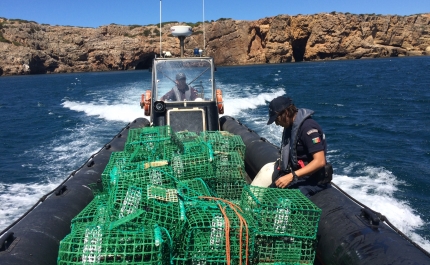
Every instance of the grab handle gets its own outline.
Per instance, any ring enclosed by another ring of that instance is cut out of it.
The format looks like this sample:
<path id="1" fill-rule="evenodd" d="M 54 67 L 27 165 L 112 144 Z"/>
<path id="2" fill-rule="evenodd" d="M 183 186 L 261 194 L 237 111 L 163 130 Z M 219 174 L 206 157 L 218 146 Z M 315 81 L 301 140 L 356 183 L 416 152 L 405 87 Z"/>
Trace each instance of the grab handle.
<path id="1" fill-rule="evenodd" d="M 0 252 L 3 251 L 5 251 L 11 244 L 15 238 L 13 237 L 14 233 L 15 232 L 9 231 L 4 235 L 4 236 L 0 238 Z"/>
<path id="2" fill-rule="evenodd" d="M 362 208 L 361 211 L 361 217 L 362 217 L 369 221 L 370 224 L 374 226 L 378 226 L 380 221 L 380 219 L 377 214 L 368 208 Z"/>

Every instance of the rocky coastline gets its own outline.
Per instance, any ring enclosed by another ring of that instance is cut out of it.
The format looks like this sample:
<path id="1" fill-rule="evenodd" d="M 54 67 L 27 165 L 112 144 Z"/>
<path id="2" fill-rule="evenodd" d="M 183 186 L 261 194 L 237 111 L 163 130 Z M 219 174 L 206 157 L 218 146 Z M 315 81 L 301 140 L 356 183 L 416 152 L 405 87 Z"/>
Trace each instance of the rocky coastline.
<path id="1" fill-rule="evenodd" d="M 243 21 L 228 19 L 220 19 L 216 21 L 192 24 L 193 34 L 185 40 L 185 56 L 192 56 L 195 48 L 202 48 L 205 43 L 205 55 L 214 57 L 216 65 L 241 65 L 326 60 L 353 59 L 430 55 L 430 14 L 420 14 L 407 16 L 339 13 L 332 12 L 312 15 L 280 15 L 252 21 Z M 67 26 L 56 26 L 15 19 L 0 18 L 0 76 L 12 75 L 81 72 L 144 69 L 149 68 L 154 57 L 160 54 L 160 30 L 159 25 L 142 26 L 138 25 L 126 26 L 113 24 L 94 28 L 87 28 Z M 162 24 L 162 38 L 161 49 L 175 57 L 180 55 L 179 40 L 170 34 L 170 26 L 183 24 L 173 22 Z"/>

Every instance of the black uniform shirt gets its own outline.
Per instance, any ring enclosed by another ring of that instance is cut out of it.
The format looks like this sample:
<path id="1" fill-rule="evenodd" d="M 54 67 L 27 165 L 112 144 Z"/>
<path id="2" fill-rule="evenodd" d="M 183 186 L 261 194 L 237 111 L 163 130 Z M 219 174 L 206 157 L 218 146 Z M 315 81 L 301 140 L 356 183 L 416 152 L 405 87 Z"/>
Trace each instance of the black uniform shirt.
<path id="1" fill-rule="evenodd" d="M 306 163 L 309 163 L 313 158 L 313 154 L 323 150 L 326 154 L 326 143 L 325 139 L 324 134 L 320 125 L 316 121 L 311 118 L 307 118 L 303 123 L 298 133 L 297 156 L 298 160 L 302 160 Z"/>

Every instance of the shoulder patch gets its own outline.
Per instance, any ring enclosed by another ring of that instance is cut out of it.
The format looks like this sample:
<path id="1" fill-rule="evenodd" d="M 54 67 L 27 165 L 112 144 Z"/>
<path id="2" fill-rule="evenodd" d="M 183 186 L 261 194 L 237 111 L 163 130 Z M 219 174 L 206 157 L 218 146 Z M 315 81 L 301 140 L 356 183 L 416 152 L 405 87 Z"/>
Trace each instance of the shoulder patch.
<path id="1" fill-rule="evenodd" d="M 316 144 L 321 142 L 320 138 L 318 137 L 312 139 L 313 144 Z"/>
<path id="2" fill-rule="evenodd" d="M 307 134 L 308 135 L 313 134 L 311 133 L 316 133 L 319 131 L 316 129 L 312 129 L 308 131 Z"/>

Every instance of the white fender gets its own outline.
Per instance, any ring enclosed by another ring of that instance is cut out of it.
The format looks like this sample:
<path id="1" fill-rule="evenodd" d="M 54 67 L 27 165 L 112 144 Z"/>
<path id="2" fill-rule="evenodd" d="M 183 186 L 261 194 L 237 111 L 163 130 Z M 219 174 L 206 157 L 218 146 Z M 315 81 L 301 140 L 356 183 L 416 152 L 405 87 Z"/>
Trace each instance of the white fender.
<path id="1" fill-rule="evenodd" d="M 274 163 L 276 162 L 271 162 L 266 164 L 260 169 L 260 170 L 253 180 L 251 184 L 252 186 L 265 187 L 269 187 L 272 182 L 272 176 L 274 169 Z"/>

